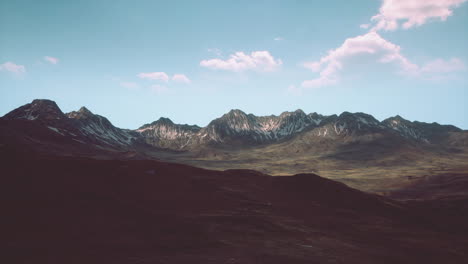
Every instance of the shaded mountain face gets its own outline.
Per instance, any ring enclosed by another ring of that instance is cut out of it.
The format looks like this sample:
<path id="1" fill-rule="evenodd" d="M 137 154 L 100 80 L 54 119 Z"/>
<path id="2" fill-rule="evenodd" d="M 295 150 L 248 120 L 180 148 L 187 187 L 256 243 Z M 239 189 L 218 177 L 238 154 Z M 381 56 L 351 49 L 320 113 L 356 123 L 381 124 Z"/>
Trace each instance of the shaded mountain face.
<path id="1" fill-rule="evenodd" d="M 78 129 L 81 134 L 98 142 L 102 142 L 109 145 L 114 146 L 121 146 L 123 147 L 132 145 L 132 141 L 133 142 L 140 136 L 132 131 L 120 129 L 113 126 L 109 120 L 104 117 L 94 114 L 85 107 L 81 107 L 78 111 L 74 111 L 67 114 L 67 117 L 73 121 L 73 125 Z"/>
<path id="2" fill-rule="evenodd" d="M 431 142 L 439 139 L 444 136 L 450 132 L 459 132 L 463 130 L 451 125 L 441 125 L 437 123 L 425 123 L 416 121 L 412 122 L 405 119 L 398 115 L 397 116 L 386 119 L 381 123 L 386 127 L 392 129 L 404 137 L 421 141 L 427 142 Z"/>
<path id="3" fill-rule="evenodd" d="M 46 100 L 36 99 L 30 103 L 20 107 L 10 112 L 3 117 L 2 118 L 6 120 L 15 120 L 19 119 L 30 120 L 56 120 L 65 119 L 66 117 L 62 111 L 59 108 L 55 102 L 50 100 Z"/>
<path id="4" fill-rule="evenodd" d="M 252 114 L 247 114 L 240 110 L 232 110 L 223 116 L 212 121 L 205 127 L 175 124 L 169 118 L 162 118 L 150 124 L 146 124 L 135 130 L 126 130 L 115 127 L 104 117 L 94 114 L 84 107 L 78 110 L 65 114 L 59 109 L 55 102 L 48 100 L 34 100 L 33 102 L 18 108 L 5 115 L 1 120 L 23 120 L 47 127 L 52 132 L 80 143 L 123 150 L 134 150 L 136 145 L 146 145 L 154 147 L 175 150 L 195 150 L 205 146 L 214 147 L 233 147 L 240 148 L 244 147 L 261 146 L 284 142 L 293 142 L 300 138 L 299 144 L 305 146 L 310 143 L 317 147 L 317 142 L 327 140 L 336 144 L 364 138 L 379 138 L 383 141 L 389 139 L 396 144 L 402 144 L 406 141 L 410 141 L 416 144 L 432 144 L 452 142 L 456 141 L 450 133 L 463 131 L 453 126 L 408 121 L 398 116 L 390 118 L 380 122 L 370 115 L 363 113 L 353 113 L 345 112 L 339 115 L 324 116 L 316 113 L 307 114 L 300 110 L 292 112 L 284 112 L 278 116 L 256 116 Z"/>
<path id="5" fill-rule="evenodd" d="M 111 122 L 104 117 L 94 114 L 83 106 L 80 110 L 64 114 L 60 109 L 55 102 L 48 100 L 38 100 L 32 102 L 12 111 L 0 119 L 4 122 L 1 127 L 9 127 L 2 130 L 2 135 L 5 139 L 15 137 L 25 143 L 29 140 L 32 145 L 34 143 L 53 146 L 55 142 L 59 145 L 69 144 L 69 148 L 76 149 L 83 147 L 87 148 L 91 147 L 103 149 L 113 149 L 124 150 L 131 149 L 133 145 L 139 142 L 141 135 L 136 132 L 117 128 L 111 124 Z"/>

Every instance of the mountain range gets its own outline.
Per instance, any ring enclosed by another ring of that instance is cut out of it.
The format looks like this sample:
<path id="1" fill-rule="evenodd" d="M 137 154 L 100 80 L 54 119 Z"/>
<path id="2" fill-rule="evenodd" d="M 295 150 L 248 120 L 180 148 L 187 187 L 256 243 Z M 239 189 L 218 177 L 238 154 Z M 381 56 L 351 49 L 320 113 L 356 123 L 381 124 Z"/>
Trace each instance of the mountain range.
<path id="1" fill-rule="evenodd" d="M 107 118 L 93 113 L 85 107 L 69 113 L 63 113 L 54 101 L 48 100 L 35 100 L 8 113 L 0 119 L 1 146 L 16 151 L 22 150 L 37 153 L 54 153 L 62 155 L 101 158 L 150 158 L 187 164 L 212 169 L 254 169 L 271 174 L 290 174 L 314 172 L 366 191 L 382 192 L 399 184 L 402 173 L 409 177 L 432 174 L 448 169 L 465 171 L 468 146 L 468 132 L 451 125 L 441 125 L 437 123 L 412 122 L 397 115 L 380 121 L 368 114 L 343 112 L 339 115 L 321 115 L 317 113 L 306 114 L 302 110 L 267 116 L 257 116 L 238 110 L 232 110 L 203 127 L 173 123 L 169 118 L 162 118 L 133 130 L 117 128 Z M 374 176 L 383 172 L 389 181 L 375 181 Z M 350 171 L 347 178 L 338 177 L 340 169 Z M 414 171 L 414 164 L 419 162 L 424 170 Z M 356 179 L 351 175 L 360 175 Z"/>
<path id="2" fill-rule="evenodd" d="M 307 114 L 300 110 L 292 112 L 284 112 L 278 116 L 256 116 L 252 114 L 247 114 L 240 110 L 232 110 L 221 117 L 213 120 L 205 127 L 176 124 L 169 119 L 163 117 L 156 121 L 146 124 L 135 130 L 121 129 L 113 126 L 109 120 L 102 116 L 94 114 L 85 107 L 80 108 L 79 110 L 64 114 L 54 101 L 47 100 L 35 100 L 31 103 L 15 109 L 1 118 L 5 120 L 28 120 L 42 123 L 56 133 L 73 138 L 79 142 L 83 138 L 97 145 L 106 145 L 118 148 L 130 147 L 135 143 L 145 142 L 154 147 L 176 150 L 189 150 L 204 145 L 244 145 L 253 146 L 278 143 L 293 139 L 299 135 L 308 134 L 318 137 L 342 140 L 369 134 L 381 134 L 398 137 L 420 143 L 436 144 L 445 139 L 450 133 L 463 131 L 453 125 L 442 125 L 435 123 L 411 122 L 399 116 L 391 117 L 380 122 L 370 115 L 363 113 L 354 113 L 344 112 L 339 115 L 326 116 L 315 113 Z"/>

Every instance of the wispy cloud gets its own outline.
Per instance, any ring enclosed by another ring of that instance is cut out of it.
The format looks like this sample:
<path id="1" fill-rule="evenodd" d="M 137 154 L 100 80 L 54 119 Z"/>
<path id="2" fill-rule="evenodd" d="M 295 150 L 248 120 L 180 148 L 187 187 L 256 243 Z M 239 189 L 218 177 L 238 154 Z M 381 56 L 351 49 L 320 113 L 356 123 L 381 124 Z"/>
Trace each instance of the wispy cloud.
<path id="1" fill-rule="evenodd" d="M 170 81 L 169 80 L 169 76 L 164 72 L 151 72 L 149 73 L 139 73 L 137 76 L 142 79 L 156 80 L 160 80 L 166 82 Z"/>
<path id="2" fill-rule="evenodd" d="M 466 71 L 467 67 L 463 61 L 457 58 L 453 58 L 449 60 L 438 59 L 431 61 L 425 64 L 420 68 L 419 73 L 420 77 L 427 80 L 442 81 L 450 80 L 459 77 L 454 73 Z"/>
<path id="3" fill-rule="evenodd" d="M 437 59 L 426 64 L 422 67 L 421 68 L 420 72 L 424 74 L 425 73 L 447 73 L 461 71 L 465 71 L 467 67 L 466 66 L 463 61 L 457 58 L 453 58 L 449 60 Z"/>
<path id="4" fill-rule="evenodd" d="M 281 37 L 275 37 L 274 40 L 277 41 L 282 41 L 285 39 Z"/>
<path id="5" fill-rule="evenodd" d="M 398 29 L 400 26 L 405 29 L 420 26 L 431 20 L 437 20 L 444 21 L 453 14 L 453 9 L 459 6 L 468 0 L 404 0 L 400 1 L 392 0 L 383 0 L 381 6 L 377 15 L 372 16 L 371 21 L 374 25 L 371 30 L 375 31 L 382 30 L 392 31 Z"/>
<path id="6" fill-rule="evenodd" d="M 269 71 L 275 71 L 282 63 L 281 59 L 276 59 L 267 51 L 255 51 L 249 54 L 245 54 L 244 52 L 237 52 L 231 55 L 227 60 L 217 59 L 203 60 L 200 62 L 200 66 L 218 70 L 223 70 L 236 72 L 240 72 L 249 70 L 262 71 L 268 72 Z"/>
<path id="7" fill-rule="evenodd" d="M 27 71 L 26 70 L 25 66 L 21 65 L 18 65 L 12 62 L 6 62 L 0 65 L 0 71 L 5 71 L 13 73 L 19 75 L 23 74 Z"/>
<path id="8" fill-rule="evenodd" d="M 59 60 L 58 58 L 48 56 L 44 56 L 44 60 L 52 64 L 58 64 Z"/>
<path id="9" fill-rule="evenodd" d="M 172 80 L 176 82 L 188 84 L 191 83 L 191 80 L 183 74 L 175 74 L 172 76 Z"/>

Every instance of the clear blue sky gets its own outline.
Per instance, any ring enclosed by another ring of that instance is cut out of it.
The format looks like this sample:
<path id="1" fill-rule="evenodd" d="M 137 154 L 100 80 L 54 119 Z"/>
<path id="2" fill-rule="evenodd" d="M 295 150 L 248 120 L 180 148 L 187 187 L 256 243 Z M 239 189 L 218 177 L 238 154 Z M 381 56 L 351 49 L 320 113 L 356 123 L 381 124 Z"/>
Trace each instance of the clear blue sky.
<path id="1" fill-rule="evenodd" d="M 85 106 L 95 113 L 105 116 L 117 127 L 135 128 L 164 116 L 178 123 L 205 125 L 211 120 L 234 108 L 258 115 L 276 114 L 297 109 L 325 114 L 338 114 L 345 111 L 370 113 L 380 120 L 398 114 L 410 120 L 452 124 L 468 130 L 468 33 L 468 2 L 461 0 L 456 6 L 440 0 L 441 6 L 427 8 L 425 0 L 415 1 L 421 8 L 408 11 L 403 4 L 385 10 L 385 2 L 375 0 L 357 1 L 203 1 L 49 1 L 2 0 L 0 6 L 0 115 L 37 98 L 53 99 L 65 113 Z M 452 15 L 445 16 L 447 9 Z"/>

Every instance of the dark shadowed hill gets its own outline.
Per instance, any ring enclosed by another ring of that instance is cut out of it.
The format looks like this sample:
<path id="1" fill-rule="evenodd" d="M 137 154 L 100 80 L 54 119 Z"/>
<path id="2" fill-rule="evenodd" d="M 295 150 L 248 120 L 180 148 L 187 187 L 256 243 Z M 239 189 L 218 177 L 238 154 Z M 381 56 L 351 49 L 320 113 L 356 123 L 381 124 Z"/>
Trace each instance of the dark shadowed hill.
<path id="1" fill-rule="evenodd" d="M 302 174 L 289 177 L 272 177 L 255 171 L 243 170 L 213 171 L 182 165 L 146 160 L 97 160 L 73 157 L 38 156 L 2 151 L 0 171 L 1 235 L 1 263 L 91 263 L 217 263 L 292 263 L 465 263 L 468 256 L 467 219 L 464 215 L 439 216 L 434 219 L 432 204 L 407 204 L 352 189 L 342 184 L 311 174 Z M 457 208 L 448 209 L 444 212 L 454 212 Z"/>

